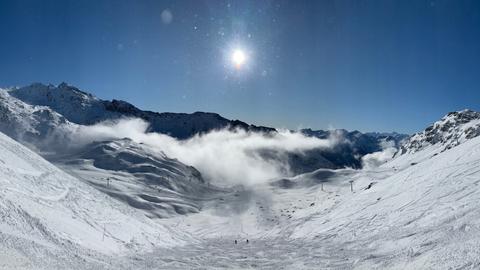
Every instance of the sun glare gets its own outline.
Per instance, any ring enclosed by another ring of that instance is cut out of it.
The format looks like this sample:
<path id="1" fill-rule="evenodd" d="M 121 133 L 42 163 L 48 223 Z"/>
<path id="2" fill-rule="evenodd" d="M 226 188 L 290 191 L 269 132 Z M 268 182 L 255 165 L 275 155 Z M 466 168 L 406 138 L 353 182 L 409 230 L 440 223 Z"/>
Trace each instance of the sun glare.
<path id="1" fill-rule="evenodd" d="M 246 55 L 244 51 L 240 49 L 237 49 L 233 51 L 232 56 L 232 61 L 235 66 L 237 69 L 242 67 L 246 60 Z"/>

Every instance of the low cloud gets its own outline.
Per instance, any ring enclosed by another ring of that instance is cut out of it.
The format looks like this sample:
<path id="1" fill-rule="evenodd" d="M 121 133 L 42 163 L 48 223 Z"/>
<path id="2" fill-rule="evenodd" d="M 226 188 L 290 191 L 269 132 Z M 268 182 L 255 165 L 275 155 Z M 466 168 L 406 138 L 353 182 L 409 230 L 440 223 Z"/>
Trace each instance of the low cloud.
<path id="1" fill-rule="evenodd" d="M 217 184 L 233 185 L 238 184 L 249 185 L 267 182 L 267 180 L 285 176 L 290 171 L 286 159 L 268 159 L 261 155 L 261 151 L 270 150 L 281 153 L 290 152 L 302 152 L 316 148 L 330 148 L 338 141 L 334 138 L 328 139 L 320 139 L 313 137 L 307 137 L 299 133 L 285 130 L 274 134 L 255 133 L 242 130 L 231 131 L 226 129 L 212 131 L 206 134 L 198 135 L 186 140 L 178 140 L 167 135 L 147 132 L 149 124 L 141 119 L 125 119 L 114 122 L 105 122 L 90 126 L 78 126 L 71 134 L 72 141 L 80 145 L 84 145 L 96 141 L 126 138 L 164 152 L 167 156 L 177 159 L 186 164 L 193 166 L 199 170 L 205 178 Z"/>
<path id="2" fill-rule="evenodd" d="M 372 169 L 377 167 L 392 159 L 393 155 L 396 153 L 397 149 L 395 146 L 395 142 L 393 141 L 383 141 L 381 145 L 382 147 L 382 151 L 380 151 L 368 154 L 362 157 L 362 165 L 364 169 Z"/>

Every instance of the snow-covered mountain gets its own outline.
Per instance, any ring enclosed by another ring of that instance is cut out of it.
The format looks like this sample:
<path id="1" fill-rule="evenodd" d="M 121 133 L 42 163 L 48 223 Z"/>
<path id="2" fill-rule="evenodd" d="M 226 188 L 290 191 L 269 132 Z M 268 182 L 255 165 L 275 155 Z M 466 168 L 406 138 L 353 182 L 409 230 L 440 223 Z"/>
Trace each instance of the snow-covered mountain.
<path id="1" fill-rule="evenodd" d="M 0 269 L 67 269 L 84 268 L 97 269 L 107 264 L 114 265 L 109 254 L 120 254 L 137 250 L 147 250 L 154 246 L 169 246 L 181 244 L 185 235 L 179 231 L 172 231 L 160 223 L 154 222 L 142 212 L 106 195 L 90 185 L 62 171 L 35 153 L 0 132 Z"/>
<path id="2" fill-rule="evenodd" d="M 52 141 L 56 140 L 56 135 L 60 135 L 62 133 L 55 134 L 54 130 L 63 129 L 69 129 L 71 123 L 62 116 L 46 106 L 32 106 L 10 96 L 8 92 L 0 89 L 0 131 L 21 142 L 33 146 L 32 143 L 39 145 L 41 141 L 47 140 Z"/>
<path id="3" fill-rule="evenodd" d="M 153 218 L 167 218 L 179 214 L 187 214 L 201 211 L 203 201 L 222 191 L 213 187 L 203 179 L 199 171 L 176 160 L 168 157 L 163 153 L 141 144 L 136 143 L 129 139 L 118 140 L 95 142 L 70 153 L 59 155 L 54 155 L 48 159 L 65 171 L 79 179 L 93 186 L 102 192 L 127 204 L 134 208 L 142 210 L 146 216 Z"/>
<path id="4" fill-rule="evenodd" d="M 0 131 L 35 150 L 70 174 L 101 191 L 135 208 L 144 210 L 146 215 L 152 217 L 169 217 L 176 214 L 186 214 L 200 211 L 203 206 L 202 201 L 221 191 L 210 186 L 196 169 L 168 157 L 162 152 L 126 139 L 99 141 L 94 139 L 92 143 L 78 148 L 70 136 L 85 124 L 90 124 L 107 119 L 111 120 L 127 116 L 141 116 L 160 127 L 169 129 L 180 123 L 191 123 L 187 125 L 203 128 L 193 128 L 189 131 L 208 130 L 214 126 L 240 126 L 248 130 L 257 130 L 255 126 L 250 126 L 238 121 L 229 121 L 215 114 L 204 113 L 184 114 L 153 113 L 142 111 L 123 101 L 103 101 L 76 88 L 63 83 L 57 87 L 50 85 L 34 84 L 27 87 L 11 89 L 7 91 L 0 90 Z M 366 154 L 381 150 L 381 141 L 390 140 L 390 136 L 380 135 L 366 135 L 359 132 L 348 132 L 344 130 L 328 131 L 303 130 L 302 133 L 323 139 L 334 136 L 341 139 L 333 148 L 311 150 L 304 153 L 279 153 L 266 150 L 261 155 L 275 163 L 277 158 L 286 159 L 290 172 L 294 175 L 313 171 L 322 168 L 334 169 L 346 167 L 361 168 L 361 157 Z M 104 188 L 107 181 L 111 181 L 112 185 L 108 189 Z M 181 117 L 188 117 L 188 122 L 182 122 Z M 275 130 L 267 128 L 267 132 Z M 204 120 L 210 124 L 204 125 Z"/>
<path id="5" fill-rule="evenodd" d="M 47 160 L 0 132 L 0 269 L 183 269 L 187 268 L 330 269 L 475 269 L 480 266 L 478 246 L 480 222 L 478 185 L 480 173 L 480 113 L 468 110 L 450 113 L 423 131 L 408 138 L 400 134 L 348 132 L 344 130 L 324 131 L 302 130 L 304 135 L 320 138 L 337 138 L 333 148 L 286 154 L 289 164 L 294 164 L 294 174 L 249 186 L 229 186 L 221 189 L 210 184 L 198 170 L 166 155 L 154 147 L 125 138 L 94 139 L 85 144 L 62 151 L 64 140 L 72 140 L 67 135 L 98 121 L 145 113 L 127 103 L 113 101 L 109 103 L 65 85 L 55 86 L 40 86 L 47 92 L 15 89 L 0 92 L 0 130 L 43 155 Z M 379 167 L 364 167 L 356 166 L 367 156 L 374 158 L 381 155 L 386 148 L 402 145 L 392 160 L 381 162 Z M 271 162 L 286 157 L 266 148 L 262 155 Z M 184 139 L 211 124 L 187 133 L 177 133 Z M 166 114 L 151 113 L 165 122 Z M 117 109 L 107 109 L 105 104 L 114 104 Z M 189 121 L 196 122 L 194 115 L 187 114 Z M 175 114 L 171 121 L 175 122 L 182 117 Z"/>
<path id="6" fill-rule="evenodd" d="M 460 144 L 469 139 L 471 139 L 480 135 L 480 113 L 470 110 L 461 110 L 463 111 L 451 112 L 446 115 L 440 120 L 428 127 L 423 131 L 413 135 L 411 138 L 402 145 L 400 154 L 409 153 L 413 153 L 423 149 L 431 145 L 440 145 L 444 148 L 441 150 L 447 150 Z"/>
<path id="7" fill-rule="evenodd" d="M 202 207 L 202 201 L 220 190 L 213 190 L 196 169 L 166 156 L 162 151 L 153 151 L 148 147 L 126 139 L 103 141 L 93 140 L 92 143 L 76 146 L 75 139 L 70 136 L 83 126 L 72 122 L 48 106 L 31 105 L 11 96 L 8 91 L 0 90 L 0 131 L 36 151 L 71 175 L 75 175 L 77 179 L 126 204 L 143 211 L 146 216 L 163 218 L 178 214 L 185 214 L 199 211 Z M 82 92 L 72 92 L 66 89 L 65 96 L 82 96 L 81 100 L 96 99 Z M 112 183 L 106 189 L 107 180 Z"/>
<path id="8" fill-rule="evenodd" d="M 90 94 L 63 83 L 57 86 L 36 83 L 29 86 L 11 89 L 6 93 L 2 91 L 3 103 L 8 104 L 9 110 L 5 111 L 4 115 L 14 114 L 29 115 L 33 110 L 38 116 L 20 117 L 21 119 L 0 130 L 14 138 L 22 138 L 22 142 L 35 145 L 38 149 L 47 143 L 38 141 L 48 138 L 50 143 L 53 140 L 60 142 L 56 137 L 63 136 L 64 132 L 55 132 L 55 127 L 72 130 L 78 125 L 91 125 L 101 121 L 132 117 L 141 118 L 149 123 L 148 132 L 157 132 L 171 135 L 177 138 L 184 139 L 216 129 L 228 127 L 232 129 L 240 128 L 254 132 L 275 132 L 274 128 L 258 127 L 236 120 L 232 121 L 213 113 L 196 112 L 192 114 L 174 113 L 160 113 L 143 111 L 126 102 L 115 100 L 109 101 L 101 100 Z M 332 169 L 348 167 L 357 168 L 362 167 L 362 157 L 367 154 L 380 151 L 384 148 L 386 143 L 397 146 L 406 135 L 399 134 L 363 133 L 357 131 L 349 132 L 341 129 L 328 131 L 305 129 L 300 131 L 303 135 L 325 139 L 334 138 L 337 142 L 333 148 L 316 149 L 302 153 L 282 153 L 267 151 L 263 153 L 264 157 L 271 159 L 273 163 L 279 157 L 286 158 L 289 169 L 294 174 L 310 172 L 320 168 L 328 168 Z M 19 132 L 17 126 L 22 121 L 30 124 L 21 123 L 27 126 L 21 128 L 27 131 Z M 68 146 L 56 144 L 57 148 L 64 148 Z M 25 138 L 23 134 L 30 135 Z M 8 123 L 13 121 L 4 121 Z M 43 150 L 52 151 L 52 149 Z"/>
<path id="9" fill-rule="evenodd" d="M 82 91 L 75 87 L 62 83 L 57 86 L 35 83 L 29 86 L 18 88 L 9 89 L 9 94 L 28 104 L 46 106 L 60 114 L 73 123 L 85 125 L 90 125 L 102 121 L 116 119 L 124 117 L 133 117 L 140 118 L 146 121 L 150 124 L 149 132 L 155 132 L 167 134 L 176 138 L 185 139 L 199 133 L 204 133 L 215 129 L 230 128 L 234 129 L 239 128 L 251 131 L 262 132 L 275 132 L 273 128 L 250 125 L 238 120 L 228 120 L 215 113 L 196 112 L 191 114 L 183 113 L 160 113 L 141 110 L 127 102 L 115 99 L 111 101 L 102 100 L 88 93 Z"/>

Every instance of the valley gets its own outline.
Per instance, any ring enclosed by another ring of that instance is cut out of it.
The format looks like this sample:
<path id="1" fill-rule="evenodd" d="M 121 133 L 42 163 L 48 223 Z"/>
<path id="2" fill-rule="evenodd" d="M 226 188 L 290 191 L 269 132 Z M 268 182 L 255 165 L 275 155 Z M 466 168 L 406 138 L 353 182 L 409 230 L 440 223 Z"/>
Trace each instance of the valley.
<path id="1" fill-rule="evenodd" d="M 339 132 L 351 136 L 348 149 L 343 138 L 321 133 L 316 137 L 288 133 L 253 135 L 241 131 L 213 132 L 181 141 L 153 133 L 140 136 L 135 133 L 130 137 L 113 136 L 109 125 L 84 125 L 71 122 L 51 107 L 25 103 L 10 96 L 6 90 L 2 95 L 3 116 L 2 131 L 10 136 L 0 134 L 0 178 L 2 182 L 0 197 L 1 269 L 219 269 L 223 268 L 240 269 L 258 268 L 265 269 L 404 269 L 475 268 L 479 266 L 478 253 L 479 210 L 480 157 L 479 114 L 466 110 L 449 114 L 425 130 L 403 141 L 397 141 L 389 136 Z M 209 146 L 208 136 L 215 136 L 212 142 L 229 147 L 230 153 L 244 164 L 252 164 L 250 175 L 239 170 L 227 173 L 231 162 L 228 151 L 198 160 L 191 157 L 169 157 L 166 153 L 196 153 L 186 151 L 198 147 L 197 141 Z M 356 158 L 356 165 L 376 159 L 363 168 L 339 166 Z M 392 158 L 382 159 L 385 153 L 398 145 L 399 149 Z M 371 148 L 360 157 L 356 155 L 364 145 L 365 139 Z M 88 134 L 87 141 L 81 143 L 71 134 Z M 196 162 L 197 168 L 181 160 Z M 217 159 L 218 165 L 206 166 Z M 381 148 L 389 139 L 388 148 Z M 161 144 L 163 139 L 171 144 Z M 95 132 L 77 133 L 86 130 Z"/>

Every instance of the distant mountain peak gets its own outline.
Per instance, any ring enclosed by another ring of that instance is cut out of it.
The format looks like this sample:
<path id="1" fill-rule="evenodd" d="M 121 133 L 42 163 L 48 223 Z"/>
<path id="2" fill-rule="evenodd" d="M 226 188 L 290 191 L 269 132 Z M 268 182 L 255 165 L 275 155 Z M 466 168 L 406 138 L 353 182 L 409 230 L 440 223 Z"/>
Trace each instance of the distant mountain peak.
<path id="1" fill-rule="evenodd" d="M 469 109 L 463 109 L 465 110 L 450 112 L 446 115 L 423 131 L 415 134 L 402 146 L 401 151 L 402 154 L 416 152 L 430 145 L 443 145 L 443 150 L 447 150 L 460 144 L 469 139 L 476 137 L 480 135 L 480 113 Z"/>

